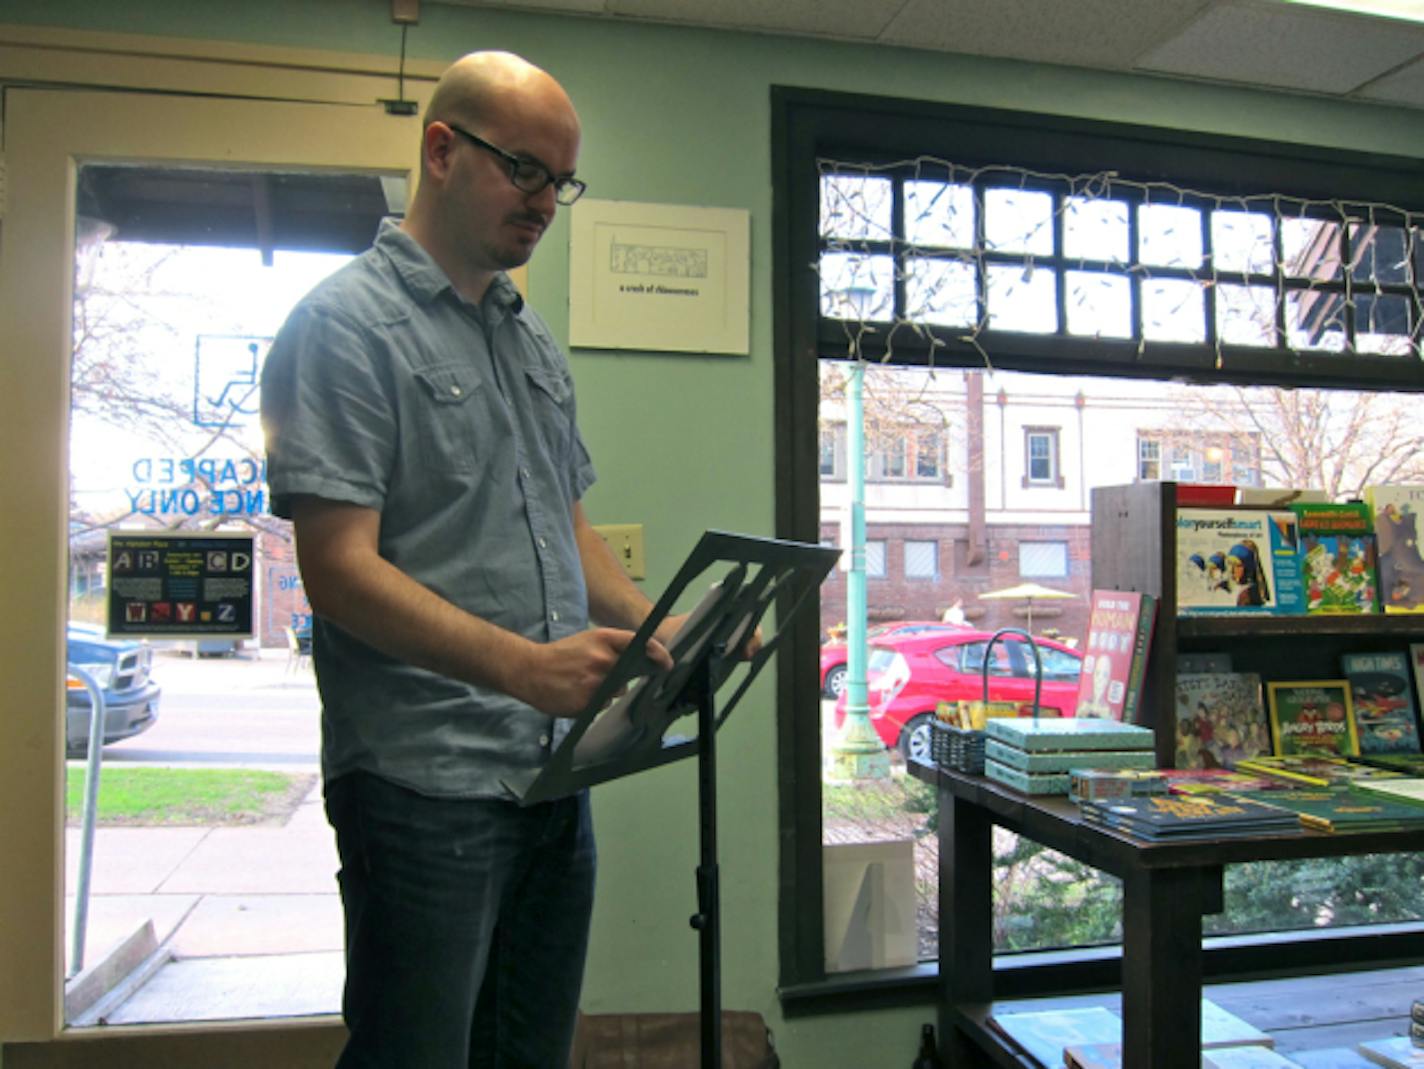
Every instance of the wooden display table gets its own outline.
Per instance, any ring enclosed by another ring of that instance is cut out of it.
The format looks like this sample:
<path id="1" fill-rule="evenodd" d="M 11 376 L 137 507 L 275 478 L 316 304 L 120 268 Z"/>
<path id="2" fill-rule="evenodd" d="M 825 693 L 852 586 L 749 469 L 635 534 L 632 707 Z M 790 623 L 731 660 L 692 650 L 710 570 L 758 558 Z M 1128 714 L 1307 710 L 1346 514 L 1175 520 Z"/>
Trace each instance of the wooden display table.
<path id="1" fill-rule="evenodd" d="M 939 895 L 939 1029 L 948 1068 L 967 1069 L 985 1064 L 1020 1069 L 1025 1064 L 987 1024 L 993 1002 L 992 828 L 1001 826 L 1121 879 L 1123 886 L 1122 1002 L 1124 1065 L 1168 1069 L 1199 1069 L 1200 1004 L 1202 981 L 1202 915 L 1222 910 L 1224 865 L 1230 863 L 1424 850 L 1424 831 L 1331 834 L 1302 830 L 1256 838 L 1221 838 L 1178 843 L 1148 843 L 1080 819 L 1077 807 L 1064 796 L 1030 797 L 986 779 L 910 762 L 913 776 L 938 787 L 940 856 Z"/>

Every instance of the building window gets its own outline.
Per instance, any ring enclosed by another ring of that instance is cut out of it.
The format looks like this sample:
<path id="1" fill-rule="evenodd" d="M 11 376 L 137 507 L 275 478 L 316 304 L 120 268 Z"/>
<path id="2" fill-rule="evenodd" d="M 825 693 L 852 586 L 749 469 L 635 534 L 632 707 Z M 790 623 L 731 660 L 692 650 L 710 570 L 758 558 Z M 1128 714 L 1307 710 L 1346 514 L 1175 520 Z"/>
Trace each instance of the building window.
<path id="1" fill-rule="evenodd" d="M 887 574 L 887 543 L 883 540 L 867 540 L 865 547 L 865 571 L 867 578 L 885 578 Z"/>
<path id="2" fill-rule="evenodd" d="M 1059 463 L 1059 428 L 1039 427 L 1026 427 L 1024 431 L 1025 439 L 1025 474 L 1022 486 L 1027 487 L 1053 487 L 1062 488 L 1064 484 Z"/>
<path id="3" fill-rule="evenodd" d="M 1020 542 L 1018 547 L 1019 553 L 1019 575 L 1025 578 L 1048 578 L 1060 579 L 1068 577 L 1068 548 L 1065 542 Z"/>
<path id="4" fill-rule="evenodd" d="M 939 575 L 938 562 L 938 542 L 931 540 L 906 540 L 905 545 L 905 575 L 907 579 L 937 579 Z"/>
<path id="5" fill-rule="evenodd" d="M 891 431 L 882 433 L 867 451 L 866 478 L 871 481 L 884 482 L 904 481 L 927 482 L 944 482 L 944 436 L 940 431 L 920 428 L 897 428 Z"/>
<path id="6" fill-rule="evenodd" d="M 822 480 L 839 481 L 845 478 L 844 466 L 846 451 L 846 428 L 842 423 L 821 428 L 819 444 L 819 475 Z"/>
<path id="7" fill-rule="evenodd" d="M 1140 480 L 1170 479 L 1174 481 L 1245 486 L 1260 486 L 1260 438 L 1255 432 L 1245 433 L 1198 430 L 1176 430 L 1172 431 L 1140 431 L 1138 437 L 1138 476 Z"/>
<path id="8" fill-rule="evenodd" d="M 1161 445 L 1157 439 L 1148 437 L 1139 437 L 1138 444 L 1138 479 L 1145 481 L 1154 481 L 1161 479 Z"/>

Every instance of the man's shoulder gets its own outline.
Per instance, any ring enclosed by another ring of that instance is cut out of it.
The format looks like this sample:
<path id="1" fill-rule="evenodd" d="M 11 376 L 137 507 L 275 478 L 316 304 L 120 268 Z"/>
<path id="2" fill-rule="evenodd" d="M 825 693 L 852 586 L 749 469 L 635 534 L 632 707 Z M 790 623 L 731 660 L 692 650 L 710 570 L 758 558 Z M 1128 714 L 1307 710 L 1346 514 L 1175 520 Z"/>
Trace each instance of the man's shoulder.
<path id="1" fill-rule="evenodd" d="M 354 324 L 382 321 L 409 316 L 411 307 L 411 300 L 398 274 L 377 248 L 371 248 L 360 254 L 321 281 L 303 298 L 297 307 L 311 314 L 347 319 Z"/>

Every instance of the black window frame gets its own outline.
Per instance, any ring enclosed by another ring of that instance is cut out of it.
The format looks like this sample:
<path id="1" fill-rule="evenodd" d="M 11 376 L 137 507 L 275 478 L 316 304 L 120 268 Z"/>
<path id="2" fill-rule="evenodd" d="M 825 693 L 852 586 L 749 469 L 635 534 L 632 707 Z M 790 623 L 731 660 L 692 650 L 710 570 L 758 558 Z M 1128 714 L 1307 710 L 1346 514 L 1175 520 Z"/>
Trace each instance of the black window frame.
<path id="1" fill-rule="evenodd" d="M 1424 159 L 1122 123 L 922 101 L 774 86 L 771 90 L 776 529 L 779 536 L 815 543 L 819 535 L 817 368 L 821 359 L 846 354 L 845 327 L 821 322 L 819 276 L 820 158 L 886 164 L 932 154 L 967 166 L 1006 164 L 1046 173 L 1095 174 L 1109 167 L 1131 182 L 1163 182 L 1224 197 L 1279 192 L 1314 200 L 1348 198 L 1424 211 Z M 936 963 L 871 975 L 828 978 L 824 973 L 817 626 L 809 614 L 795 626 L 778 672 L 779 990 L 787 1014 L 928 1002 L 935 997 Z M 1224 383 L 1424 392 L 1424 360 L 1351 355 L 1346 369 L 1336 354 L 1235 350 L 1223 367 L 1201 346 L 1025 336 L 995 335 L 994 366 L 1005 370 Z M 1424 957 L 1423 923 L 1379 931 L 1307 933 L 1224 941 L 1205 954 L 1204 971 L 1209 979 L 1298 971 L 1320 971 Z M 1118 984 L 1118 954 L 1086 949 L 1028 961 L 996 962 L 995 986 L 1000 998 Z M 875 347 L 892 340 L 897 363 L 982 368 L 983 357 L 970 343 L 919 340 L 903 329 L 870 338 L 867 357 L 885 355 Z"/>

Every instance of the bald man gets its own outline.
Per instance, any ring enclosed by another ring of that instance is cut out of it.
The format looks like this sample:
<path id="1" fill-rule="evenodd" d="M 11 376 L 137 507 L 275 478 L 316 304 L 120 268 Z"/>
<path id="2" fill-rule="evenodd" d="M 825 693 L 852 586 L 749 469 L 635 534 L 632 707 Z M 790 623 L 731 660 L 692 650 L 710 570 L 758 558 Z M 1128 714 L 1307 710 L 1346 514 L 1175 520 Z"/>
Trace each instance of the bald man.
<path id="1" fill-rule="evenodd" d="M 578 428 L 568 360 L 503 272 L 527 262 L 560 206 L 574 203 L 585 187 L 575 176 L 581 125 L 566 92 L 548 73 L 509 53 L 481 52 L 461 58 L 440 79 L 423 122 L 420 185 L 403 223 L 384 222 L 373 247 L 309 293 L 283 326 L 265 363 L 261 394 L 273 512 L 292 519 L 301 572 L 315 614 L 313 658 L 321 695 L 326 809 L 340 850 L 347 964 L 343 1011 L 351 1036 L 338 1065 L 397 1069 L 562 1068 L 567 1062 L 585 957 L 596 861 L 586 795 L 521 809 L 503 784 L 542 765 L 567 729 L 562 718 L 580 712 L 652 608 L 587 523 L 580 501 L 595 476 Z M 647 651 L 657 664 L 671 666 L 662 642 Z"/>

